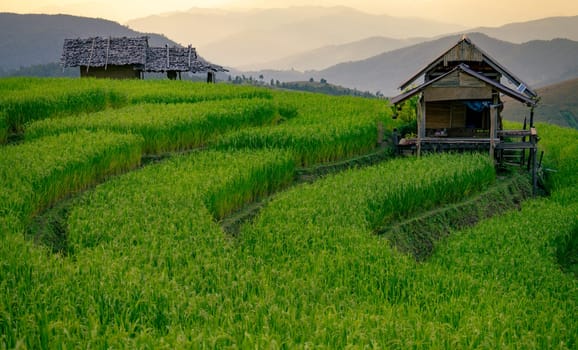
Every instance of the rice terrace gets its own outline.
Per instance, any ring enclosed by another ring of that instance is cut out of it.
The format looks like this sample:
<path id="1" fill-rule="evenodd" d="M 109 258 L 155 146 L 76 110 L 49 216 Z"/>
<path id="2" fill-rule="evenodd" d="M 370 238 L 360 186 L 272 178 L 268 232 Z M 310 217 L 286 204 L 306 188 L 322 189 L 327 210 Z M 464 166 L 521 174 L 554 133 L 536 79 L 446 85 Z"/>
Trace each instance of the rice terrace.
<path id="1" fill-rule="evenodd" d="M 517 124 L 504 122 L 505 126 L 539 142 L 532 157 L 520 141 L 516 164 L 498 157 L 504 154 L 492 134 L 511 139 L 517 134 L 501 134 L 493 114 L 498 107 L 453 118 L 448 126 L 440 113 L 428 112 L 431 119 L 418 119 L 417 143 L 399 150 L 393 136 L 416 123 L 411 97 L 432 87 L 426 84 L 397 99 L 398 109 L 385 99 L 333 96 L 260 87 L 164 80 L 113 80 L 81 78 L 0 78 L 0 349 L 71 348 L 244 348 L 511 349 L 574 349 L 578 348 L 578 130 L 546 124 L 533 125 L 539 136 Z M 531 105 L 531 98 L 491 82 L 466 66 L 436 76 L 446 89 L 450 78 L 474 86 L 492 84 L 487 99 L 497 98 L 492 88 Z M 449 143 L 434 139 L 447 129 L 458 132 L 462 145 L 466 136 L 478 146 L 444 153 L 424 144 Z M 472 115 L 487 118 L 477 126 L 487 134 L 467 136 L 465 126 Z M 438 101 L 423 101 L 420 112 L 447 108 Z M 533 188 L 531 164 L 539 164 L 534 174 L 537 188 Z"/>

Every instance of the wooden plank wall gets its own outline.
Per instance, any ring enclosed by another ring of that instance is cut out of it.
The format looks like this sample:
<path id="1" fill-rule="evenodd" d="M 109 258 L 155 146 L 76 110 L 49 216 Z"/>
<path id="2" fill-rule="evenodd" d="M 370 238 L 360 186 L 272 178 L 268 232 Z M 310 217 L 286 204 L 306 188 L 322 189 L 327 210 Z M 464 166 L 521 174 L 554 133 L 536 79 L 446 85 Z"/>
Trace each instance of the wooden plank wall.
<path id="1" fill-rule="evenodd" d="M 458 101 L 450 101 L 446 102 L 428 102 L 426 105 L 427 112 L 426 129 L 463 128 L 466 126 L 466 106 L 462 103 Z"/>
<path id="2" fill-rule="evenodd" d="M 120 66 L 108 65 L 106 69 L 103 67 L 89 67 L 88 72 L 86 66 L 81 66 L 80 71 L 81 77 L 107 78 L 114 79 L 140 79 L 140 71 L 133 68 L 133 66 Z"/>

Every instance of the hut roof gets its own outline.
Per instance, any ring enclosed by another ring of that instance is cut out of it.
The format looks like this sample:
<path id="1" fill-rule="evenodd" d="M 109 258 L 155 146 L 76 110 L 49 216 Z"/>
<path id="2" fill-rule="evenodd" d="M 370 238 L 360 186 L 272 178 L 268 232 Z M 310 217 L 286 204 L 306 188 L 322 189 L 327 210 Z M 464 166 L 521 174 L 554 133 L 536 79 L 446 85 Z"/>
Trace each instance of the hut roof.
<path id="1" fill-rule="evenodd" d="M 197 68 L 196 72 L 206 72 L 210 71 L 215 72 L 228 72 L 229 70 L 219 65 L 214 64 L 209 62 L 203 58 L 199 56 L 195 63 Z"/>
<path id="2" fill-rule="evenodd" d="M 190 46 L 186 48 L 176 47 L 149 47 L 147 36 L 133 38 L 111 38 L 95 37 L 84 39 L 65 39 L 61 61 L 64 67 L 76 67 L 80 66 L 101 67 L 109 65 L 138 65 L 140 69 L 150 72 L 179 71 L 189 71 L 194 73 L 211 71 L 216 72 L 225 72 L 229 70 L 209 62 L 197 55 L 196 49 Z"/>
<path id="3" fill-rule="evenodd" d="M 391 103 L 398 104 L 425 90 L 428 87 L 457 72 L 462 72 L 470 76 L 491 86 L 496 90 L 504 94 L 529 106 L 534 106 L 535 102 L 533 99 L 494 80 L 490 79 L 483 75 L 470 69 L 467 65 L 462 63 L 457 66 L 450 71 L 417 87 L 406 92 L 391 99 Z"/>
<path id="4" fill-rule="evenodd" d="M 145 70 L 151 72 L 160 72 L 172 70 L 177 71 L 193 71 L 194 66 L 197 59 L 197 54 L 195 49 L 190 46 L 186 48 L 173 47 L 171 48 L 167 47 L 149 47 L 147 50 L 147 56 Z"/>
<path id="5" fill-rule="evenodd" d="M 450 61 L 475 61 L 484 62 L 507 78 L 511 83 L 519 87 L 520 91 L 530 97 L 535 97 L 538 95 L 531 89 L 520 79 L 504 67 L 488 54 L 484 51 L 472 43 L 470 39 L 464 36 L 458 43 L 446 51 L 425 67 L 419 71 L 399 87 L 401 90 L 405 89 L 416 80 L 442 63 Z"/>
<path id="6" fill-rule="evenodd" d="M 62 62 L 65 67 L 85 66 L 98 67 L 104 67 L 108 65 L 145 65 L 147 56 L 148 40 L 146 36 L 131 38 L 126 37 L 118 38 L 111 38 L 95 37 L 84 39 L 65 39 L 63 49 Z"/>

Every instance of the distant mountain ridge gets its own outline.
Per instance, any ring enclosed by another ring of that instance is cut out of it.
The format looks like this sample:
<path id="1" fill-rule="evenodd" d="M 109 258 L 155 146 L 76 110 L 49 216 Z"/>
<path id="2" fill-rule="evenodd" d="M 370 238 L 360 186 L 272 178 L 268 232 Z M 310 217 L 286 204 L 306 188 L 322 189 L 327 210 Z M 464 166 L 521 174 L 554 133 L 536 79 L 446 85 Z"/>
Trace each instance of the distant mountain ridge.
<path id="1" fill-rule="evenodd" d="M 292 7 L 281 9 L 256 10 L 241 12 L 222 11 L 210 12 L 193 9 L 185 13 L 174 13 L 138 19 L 127 22 L 132 28 L 163 33 L 180 42 L 191 41 L 209 59 L 233 67 L 240 67 L 262 62 L 274 61 L 289 56 L 331 45 L 337 45 L 379 36 L 401 39 L 416 37 L 428 37 L 466 29 L 462 26 L 415 18 L 402 18 L 384 15 L 373 15 L 345 7 Z"/>
<path id="2" fill-rule="evenodd" d="M 340 45 L 332 45 L 301 53 L 274 61 L 254 64 L 246 67 L 239 67 L 242 69 L 255 69 L 259 67 L 275 69 L 294 69 L 302 71 L 325 69 L 339 63 L 363 60 L 382 53 L 409 46 L 428 40 L 424 38 L 396 39 L 382 37 L 371 37 L 365 39 Z"/>
<path id="3" fill-rule="evenodd" d="M 578 78 L 576 78 L 541 88 L 536 91 L 541 98 L 535 111 L 535 122 L 543 122 L 578 129 Z M 504 117 L 508 120 L 523 122 L 524 118 L 529 118 L 529 114 L 527 108 L 518 103 L 514 103 L 511 99 L 505 99 Z"/>
<path id="4" fill-rule="evenodd" d="M 324 69 L 337 64 L 366 59 L 387 52 L 438 38 L 442 38 L 452 34 L 448 33 L 440 36 L 430 36 L 422 38 L 399 39 L 384 37 L 372 37 L 344 44 L 326 46 L 268 62 L 259 62 L 239 68 L 244 69 L 295 69 L 303 71 Z M 568 39 L 578 42 L 578 16 L 571 17 L 554 17 L 519 23 L 514 23 L 492 28 L 488 27 L 483 27 L 452 33 L 458 35 L 465 33 L 481 33 L 500 40 L 515 43 L 524 43 L 536 40 Z"/>
<path id="5" fill-rule="evenodd" d="M 518 23 L 513 23 L 494 28 L 490 27 L 480 27 L 469 30 L 469 33 L 479 32 L 495 38 L 514 43 L 523 43 L 534 40 L 571 39 L 569 40 L 578 41 L 578 16 L 571 16 L 567 17 L 553 17 Z"/>
<path id="6" fill-rule="evenodd" d="M 387 96 L 393 96 L 399 93 L 398 86 L 404 81 L 459 41 L 462 35 L 452 35 L 384 53 L 367 59 L 353 62 L 341 63 L 320 71 L 310 71 L 303 73 L 295 71 L 270 71 L 243 72 L 247 75 L 264 75 L 265 80 L 276 79 L 284 81 L 285 74 L 294 80 L 325 79 L 331 83 L 363 91 L 380 92 Z M 532 41 L 522 44 L 515 44 L 495 39 L 479 33 L 468 34 L 475 44 L 492 56 L 509 70 L 531 86 L 535 88 L 578 77 L 578 42 L 565 39 L 558 39 L 546 41 Z"/>
<path id="7" fill-rule="evenodd" d="M 109 20 L 63 15 L 52 15 L 30 14 L 24 15 L 9 13 L 0 13 L 0 68 L 4 70 L 11 70 L 27 66 L 59 62 L 65 38 L 72 38 L 98 36 L 138 36 L 145 35 L 149 36 L 149 43 L 153 45 L 176 45 L 176 43 L 162 35 L 138 32 Z"/>

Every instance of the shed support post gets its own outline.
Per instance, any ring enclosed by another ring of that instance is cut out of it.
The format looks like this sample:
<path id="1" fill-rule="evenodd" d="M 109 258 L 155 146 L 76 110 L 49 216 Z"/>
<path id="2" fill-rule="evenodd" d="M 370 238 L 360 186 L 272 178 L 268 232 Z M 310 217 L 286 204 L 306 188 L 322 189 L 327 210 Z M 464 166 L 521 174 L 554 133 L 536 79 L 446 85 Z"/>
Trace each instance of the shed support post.
<path id="1" fill-rule="evenodd" d="M 392 134 L 392 138 L 393 148 L 395 152 L 395 154 L 399 154 L 399 137 L 397 128 L 394 128 Z"/>
<path id="2" fill-rule="evenodd" d="M 421 155 L 422 141 L 425 136 L 425 128 L 426 108 L 425 99 L 422 93 L 420 97 L 419 103 L 417 105 L 417 119 L 418 117 L 417 124 L 417 156 L 420 157 Z"/>
<path id="3" fill-rule="evenodd" d="M 535 128 L 531 127 L 531 136 L 530 136 L 532 147 L 531 151 L 532 157 L 532 175 L 533 195 L 535 196 L 537 192 L 537 184 L 538 180 L 537 175 L 538 162 L 537 157 L 537 133 Z"/>
<path id="4" fill-rule="evenodd" d="M 490 159 L 494 160 L 495 147 L 495 143 L 497 136 L 497 119 L 498 115 L 497 110 L 497 105 L 492 105 L 490 109 L 490 148 L 489 153 Z"/>

